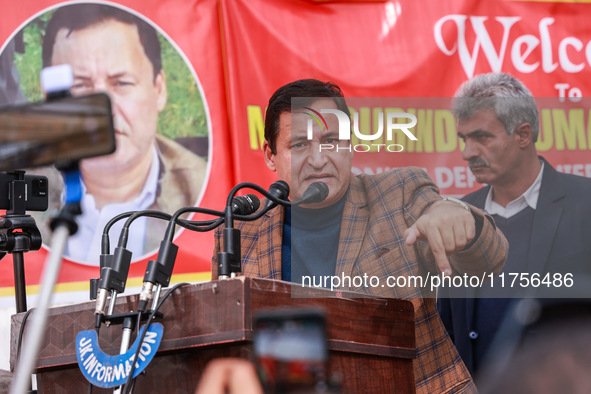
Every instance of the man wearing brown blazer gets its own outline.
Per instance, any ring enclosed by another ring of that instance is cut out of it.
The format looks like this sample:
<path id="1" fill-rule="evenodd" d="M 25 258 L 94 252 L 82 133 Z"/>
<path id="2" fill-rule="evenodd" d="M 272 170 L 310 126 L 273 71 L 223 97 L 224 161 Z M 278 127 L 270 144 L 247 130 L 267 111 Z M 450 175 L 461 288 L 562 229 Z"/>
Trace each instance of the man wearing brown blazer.
<path id="1" fill-rule="evenodd" d="M 415 309 L 417 356 L 413 363 L 417 393 L 470 392 L 475 390 L 472 380 L 439 320 L 434 297 L 424 297 L 421 287 L 396 288 L 386 285 L 387 277 L 457 274 L 481 275 L 485 272 L 497 272 L 502 268 L 507 252 L 506 240 L 496 228 L 493 221 L 481 211 L 466 204 L 442 200 L 437 188 L 424 172 L 416 168 L 404 168 L 377 175 L 351 175 L 352 154 L 345 149 L 320 149 L 320 144 L 346 146 L 350 141 L 339 140 L 336 119 L 326 116 L 325 130 L 316 132 L 309 138 L 306 125 L 310 113 L 317 113 L 326 108 L 349 112 L 340 89 L 336 85 L 315 80 L 301 80 L 283 86 L 271 97 L 266 115 L 264 152 L 267 166 L 291 186 L 290 200 L 297 201 L 312 182 L 324 182 L 330 191 L 324 201 L 299 207 L 272 209 L 256 222 L 237 222 L 235 226 L 241 230 L 242 271 L 244 275 L 300 282 L 304 277 L 351 276 L 379 278 L 381 285 L 351 288 L 356 291 L 379 296 L 400 298 L 412 301 Z M 217 232 L 212 263 L 212 276 L 217 279 L 217 254 L 221 249 L 221 232 Z M 305 97 L 293 112 L 291 97 Z"/>

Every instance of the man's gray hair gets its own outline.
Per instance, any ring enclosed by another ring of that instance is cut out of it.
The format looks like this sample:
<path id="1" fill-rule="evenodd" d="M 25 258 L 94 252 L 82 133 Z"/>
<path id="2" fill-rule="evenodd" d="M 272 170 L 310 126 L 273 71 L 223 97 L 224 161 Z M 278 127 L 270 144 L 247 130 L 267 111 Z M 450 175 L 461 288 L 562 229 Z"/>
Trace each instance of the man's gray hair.
<path id="1" fill-rule="evenodd" d="M 539 128 L 539 116 L 537 107 L 532 94 L 521 82 L 511 75 L 504 73 L 489 73 L 475 76 L 463 84 L 456 93 L 452 105 L 452 111 L 458 120 L 465 120 L 475 116 L 480 110 L 492 109 L 495 113 L 497 118 L 503 125 L 509 135 L 513 134 L 517 127 L 524 123 L 529 123 L 532 128 L 534 142 L 538 140 Z"/>

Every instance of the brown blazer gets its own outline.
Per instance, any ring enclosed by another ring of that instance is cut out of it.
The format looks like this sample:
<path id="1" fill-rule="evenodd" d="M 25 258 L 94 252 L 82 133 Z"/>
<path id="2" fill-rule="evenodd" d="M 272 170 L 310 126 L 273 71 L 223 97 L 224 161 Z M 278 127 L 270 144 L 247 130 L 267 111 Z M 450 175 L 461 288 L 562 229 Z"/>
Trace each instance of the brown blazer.
<path id="1" fill-rule="evenodd" d="M 377 175 L 360 175 L 351 178 L 342 218 L 336 270 L 335 274 L 379 276 L 383 285 L 388 276 L 439 274 L 427 243 L 419 242 L 411 247 L 404 244 L 403 232 L 416 221 L 430 204 L 440 199 L 437 188 L 421 169 L 408 167 Z M 379 296 L 406 299 L 412 301 L 415 309 L 417 358 L 413 361 L 417 393 L 470 392 L 475 391 L 471 377 L 441 323 L 436 308 L 434 296 L 426 297 L 419 288 L 408 287 L 400 288 L 378 286 L 374 288 L 355 288 L 351 290 Z M 278 208 L 269 212 L 256 222 L 236 222 L 236 227 L 241 230 L 242 273 L 246 276 L 281 279 L 281 250 L 284 209 Z M 467 273 L 481 276 L 483 272 L 499 272 L 506 258 L 507 243 L 504 237 L 496 228 L 492 219 L 481 211 L 472 207 L 472 214 L 482 219 L 482 228 L 478 240 L 467 249 L 453 254 L 449 259 L 455 273 Z M 212 267 L 212 277 L 217 279 L 217 254 L 221 249 L 221 231 L 216 233 Z"/>

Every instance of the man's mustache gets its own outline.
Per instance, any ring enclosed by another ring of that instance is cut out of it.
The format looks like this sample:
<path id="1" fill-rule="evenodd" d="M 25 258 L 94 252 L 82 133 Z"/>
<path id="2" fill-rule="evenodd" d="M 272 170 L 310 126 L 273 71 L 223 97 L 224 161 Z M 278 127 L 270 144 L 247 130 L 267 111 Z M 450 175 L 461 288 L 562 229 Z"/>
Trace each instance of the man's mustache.
<path id="1" fill-rule="evenodd" d="M 484 159 L 480 157 L 476 157 L 478 158 L 475 158 L 468 160 L 468 163 L 469 167 L 489 167 L 489 166 L 488 162 Z"/>

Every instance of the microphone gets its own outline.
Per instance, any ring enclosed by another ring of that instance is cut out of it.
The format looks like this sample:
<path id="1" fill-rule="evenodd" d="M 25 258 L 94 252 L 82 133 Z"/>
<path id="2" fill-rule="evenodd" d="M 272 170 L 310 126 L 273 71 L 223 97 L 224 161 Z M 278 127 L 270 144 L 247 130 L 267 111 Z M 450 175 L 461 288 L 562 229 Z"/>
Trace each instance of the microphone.
<path id="1" fill-rule="evenodd" d="M 244 196 L 234 197 L 232 200 L 232 213 L 239 215 L 249 215 L 257 211 L 260 206 L 260 200 L 255 194 L 249 194 Z"/>
<path id="2" fill-rule="evenodd" d="M 123 246 L 117 246 L 115 250 L 112 260 L 108 262 L 111 264 L 101 268 L 99 284 L 99 290 L 96 301 L 95 316 L 96 314 L 96 327 L 100 327 L 109 292 L 111 292 L 111 305 L 109 313 L 110 315 L 114 306 L 117 293 L 122 293 L 125 289 L 128 274 L 131 261 L 132 253 Z"/>
<path id="3" fill-rule="evenodd" d="M 286 200 L 289 195 L 290 189 L 287 183 L 282 180 L 280 180 L 273 183 L 269 188 L 268 193 L 280 200 Z M 277 206 L 277 203 L 272 200 L 268 198 L 267 199 L 263 210 L 269 210 Z"/>
<path id="4" fill-rule="evenodd" d="M 166 287 L 169 285 L 174 265 L 178 251 L 178 246 L 172 243 L 172 237 L 173 231 L 169 226 L 167 233 L 160 245 L 158 255 L 156 260 L 150 260 L 147 265 L 142 288 L 139 298 L 138 310 L 145 311 L 147 304 L 152 297 L 152 292 L 155 285 L 162 287 Z M 233 214 L 242 215 L 249 215 L 255 212 L 260 206 L 260 200 L 256 195 L 252 194 L 232 198 L 231 209 Z M 175 220 L 177 215 L 185 209 L 181 209 L 175 213 L 174 217 L 170 220 L 172 224 Z M 157 294 L 160 294 L 158 289 Z"/>
<path id="5" fill-rule="evenodd" d="M 326 199 L 329 193 L 329 188 L 325 183 L 321 182 L 314 182 L 309 186 L 298 201 L 293 203 L 296 205 L 309 204 L 321 202 Z"/>
<path id="6" fill-rule="evenodd" d="M 224 252 L 219 252 L 218 257 L 219 267 L 218 271 L 220 279 L 225 279 L 235 275 L 241 271 L 240 251 L 241 247 L 240 240 L 240 230 L 234 228 L 233 221 L 233 216 L 236 210 L 246 209 L 246 214 L 256 211 L 260 205 L 259 198 L 253 195 L 248 195 L 241 197 L 233 197 L 242 187 L 257 186 L 249 183 L 241 183 L 233 188 L 228 196 L 226 207 L 224 211 L 225 215 L 225 228 L 223 231 L 223 238 Z"/>

